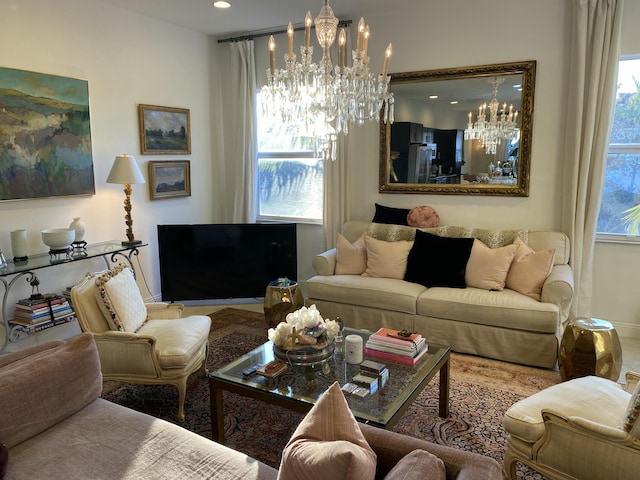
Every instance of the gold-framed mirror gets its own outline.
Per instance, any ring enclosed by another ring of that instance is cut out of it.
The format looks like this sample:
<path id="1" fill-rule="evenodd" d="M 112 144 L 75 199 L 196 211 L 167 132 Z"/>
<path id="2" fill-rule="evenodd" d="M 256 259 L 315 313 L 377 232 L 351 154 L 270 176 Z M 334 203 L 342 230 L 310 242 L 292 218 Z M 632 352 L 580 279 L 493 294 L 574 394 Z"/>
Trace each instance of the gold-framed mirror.
<path id="1" fill-rule="evenodd" d="M 394 95 L 394 124 L 380 122 L 380 162 L 379 193 L 404 193 L 508 196 L 528 196 L 536 62 L 529 61 L 390 74 L 390 88 Z M 494 98 L 498 101 L 496 122 L 490 123 L 490 104 Z M 483 112 L 486 123 L 479 122 Z"/>

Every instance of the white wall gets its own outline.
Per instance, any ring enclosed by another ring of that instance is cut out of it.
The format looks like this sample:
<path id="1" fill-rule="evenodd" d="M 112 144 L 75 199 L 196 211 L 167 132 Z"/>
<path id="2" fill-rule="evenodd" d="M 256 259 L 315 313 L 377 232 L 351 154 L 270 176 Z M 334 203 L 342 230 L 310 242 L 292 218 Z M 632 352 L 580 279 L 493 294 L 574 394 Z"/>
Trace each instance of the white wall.
<path id="1" fill-rule="evenodd" d="M 183 29 L 92 0 L 22 0 L 18 2 L 0 2 L 0 13 L 3 26 L 0 30 L 0 42 L 3 46 L 0 66 L 88 80 L 96 195 L 0 202 L 0 246 L 8 259 L 12 257 L 9 231 L 20 228 L 28 229 L 29 255 L 46 252 L 48 248 L 41 242 L 40 230 L 68 226 L 73 217 L 81 217 L 87 226 L 86 240 L 91 243 L 114 239 L 125 240 L 125 230 L 122 186 L 105 184 L 105 180 L 116 155 L 122 153 L 134 154 L 146 178 L 148 160 L 189 159 L 192 167 L 192 197 L 149 201 L 148 185 L 133 185 L 133 230 L 137 238 L 149 243 L 141 252 L 139 260 L 152 297 L 160 294 L 157 254 L 156 227 L 158 223 L 214 222 L 212 148 L 218 141 L 211 129 L 210 107 L 209 40 L 206 35 Z M 192 154 L 185 156 L 149 156 L 140 154 L 137 107 L 140 103 L 190 109 L 192 136 Z M 57 291 L 80 280 L 85 272 L 104 267 L 104 263 L 87 261 L 38 271 L 41 292 Z M 19 280 L 12 289 L 10 301 L 30 294 L 30 288 L 26 281 Z"/>

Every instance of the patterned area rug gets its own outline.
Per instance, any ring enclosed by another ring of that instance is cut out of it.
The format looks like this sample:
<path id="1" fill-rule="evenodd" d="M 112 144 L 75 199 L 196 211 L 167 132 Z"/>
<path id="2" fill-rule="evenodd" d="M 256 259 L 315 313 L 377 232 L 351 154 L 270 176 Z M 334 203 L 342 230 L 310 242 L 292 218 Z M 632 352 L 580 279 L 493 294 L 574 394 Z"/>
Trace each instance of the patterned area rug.
<path id="1" fill-rule="evenodd" d="M 451 410 L 449 419 L 438 418 L 438 384 L 436 376 L 415 401 L 393 430 L 405 434 L 492 457 L 502 465 L 506 436 L 502 423 L 503 414 L 513 403 L 542 389 L 560 382 L 559 372 L 517 365 L 468 355 L 451 354 L 450 379 Z M 302 418 L 301 414 L 224 391 L 226 445 L 234 448 L 277 468 L 281 451 Z M 266 341 L 266 326 L 263 314 L 232 308 L 226 308 L 210 315 L 212 322 L 210 338 L 211 349 L 207 364 L 210 370 L 217 369 Z M 103 398 L 177 424 L 177 390 L 169 386 L 122 385 L 111 382 L 105 384 Z M 209 391 L 207 379 L 196 373 L 189 378 L 185 406 L 186 421 L 181 426 L 211 439 Z M 519 465 L 518 478 L 539 480 L 545 478 L 529 469 Z"/>

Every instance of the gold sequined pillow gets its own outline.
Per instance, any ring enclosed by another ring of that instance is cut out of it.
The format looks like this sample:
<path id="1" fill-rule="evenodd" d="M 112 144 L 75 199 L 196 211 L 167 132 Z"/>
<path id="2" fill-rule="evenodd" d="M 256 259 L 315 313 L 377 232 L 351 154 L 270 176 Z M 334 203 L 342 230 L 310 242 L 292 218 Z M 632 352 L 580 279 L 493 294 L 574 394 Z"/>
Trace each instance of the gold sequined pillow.
<path id="1" fill-rule="evenodd" d="M 111 329 L 134 333 L 147 321 L 147 310 L 131 269 L 125 264 L 121 264 L 96 278 L 95 285 L 96 300 Z"/>

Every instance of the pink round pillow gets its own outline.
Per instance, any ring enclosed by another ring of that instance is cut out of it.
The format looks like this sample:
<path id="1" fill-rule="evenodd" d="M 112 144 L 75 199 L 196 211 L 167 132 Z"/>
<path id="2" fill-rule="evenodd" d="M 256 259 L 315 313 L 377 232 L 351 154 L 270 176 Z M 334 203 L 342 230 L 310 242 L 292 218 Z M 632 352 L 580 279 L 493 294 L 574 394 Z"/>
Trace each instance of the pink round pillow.
<path id="1" fill-rule="evenodd" d="M 407 222 L 409 226 L 420 228 L 438 227 L 439 221 L 439 216 L 433 208 L 429 206 L 423 205 L 414 208 L 410 210 L 407 216 Z"/>

